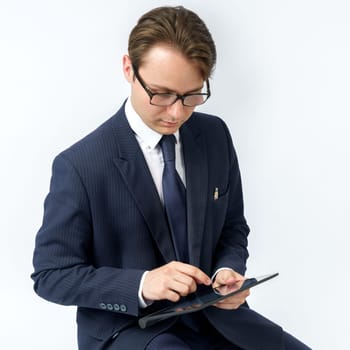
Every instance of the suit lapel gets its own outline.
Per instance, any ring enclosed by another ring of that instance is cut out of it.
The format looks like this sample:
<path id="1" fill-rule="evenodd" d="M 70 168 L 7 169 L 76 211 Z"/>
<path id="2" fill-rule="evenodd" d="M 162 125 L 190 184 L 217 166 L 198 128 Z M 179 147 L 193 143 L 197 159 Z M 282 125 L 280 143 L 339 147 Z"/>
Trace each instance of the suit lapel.
<path id="1" fill-rule="evenodd" d="M 204 145 L 204 139 L 198 130 L 191 129 L 191 120 L 184 124 L 180 130 L 182 141 L 186 176 L 187 215 L 188 237 L 190 263 L 194 265 L 198 265 L 200 260 L 200 255 L 201 251 L 204 228 L 208 188 L 207 156 Z"/>
<path id="2" fill-rule="evenodd" d="M 114 161 L 146 222 L 151 233 L 162 254 L 165 261 L 170 261 L 175 260 L 175 252 L 161 202 L 150 172 L 142 152 L 134 135 L 128 123 L 124 111 L 123 106 L 115 117 L 113 126 L 115 131 L 119 154 Z"/>

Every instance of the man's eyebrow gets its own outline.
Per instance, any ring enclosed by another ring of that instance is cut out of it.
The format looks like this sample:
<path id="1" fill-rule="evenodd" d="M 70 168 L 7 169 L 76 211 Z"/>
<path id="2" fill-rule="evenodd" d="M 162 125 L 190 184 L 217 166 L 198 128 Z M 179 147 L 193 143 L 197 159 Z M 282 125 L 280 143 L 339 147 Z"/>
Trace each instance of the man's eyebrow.
<path id="1" fill-rule="evenodd" d="M 150 88 L 148 89 L 155 90 L 162 90 L 167 91 L 167 92 L 181 95 L 176 91 L 167 87 L 156 84 L 151 84 L 147 86 Z M 186 92 L 183 94 L 189 94 L 197 92 L 202 90 L 203 89 L 203 85 L 199 87 Z"/>

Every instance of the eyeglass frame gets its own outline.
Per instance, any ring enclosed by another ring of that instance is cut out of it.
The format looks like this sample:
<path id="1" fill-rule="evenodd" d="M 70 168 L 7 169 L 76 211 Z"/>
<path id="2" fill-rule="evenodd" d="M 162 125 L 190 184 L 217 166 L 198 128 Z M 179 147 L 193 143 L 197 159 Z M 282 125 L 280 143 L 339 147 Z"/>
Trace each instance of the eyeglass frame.
<path id="1" fill-rule="evenodd" d="M 207 92 L 205 93 L 189 93 L 181 95 L 176 93 L 155 93 L 149 88 L 141 77 L 136 66 L 132 63 L 132 68 L 134 72 L 135 76 L 138 81 L 150 98 L 150 104 L 155 106 L 162 107 L 166 107 L 170 106 L 174 104 L 179 100 L 181 100 L 183 106 L 188 107 L 195 107 L 203 104 L 208 100 L 211 95 L 209 81 L 207 78 L 206 82 L 206 86 Z M 152 103 L 152 98 L 158 95 L 172 95 L 177 98 L 170 104 L 168 105 L 160 105 Z M 195 96 L 193 95 L 202 96 L 206 96 L 206 98 L 202 103 L 194 105 L 186 105 L 184 102 L 186 97 L 191 96 Z"/>

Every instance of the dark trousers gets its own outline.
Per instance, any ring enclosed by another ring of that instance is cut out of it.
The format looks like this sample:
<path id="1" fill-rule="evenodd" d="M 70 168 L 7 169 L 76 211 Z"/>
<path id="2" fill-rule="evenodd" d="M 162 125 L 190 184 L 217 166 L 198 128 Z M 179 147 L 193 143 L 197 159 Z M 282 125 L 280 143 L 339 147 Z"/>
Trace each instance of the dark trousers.
<path id="1" fill-rule="evenodd" d="M 196 349 L 219 350 L 244 350 L 230 343 L 217 334 L 195 335 L 191 334 L 191 331 L 186 330 L 181 332 L 181 334 L 177 334 L 177 332 L 170 332 L 161 334 L 153 339 L 146 348 L 146 350 L 191 350 Z M 311 349 L 298 340 L 287 333 L 284 333 L 284 346 L 282 350 L 309 350 Z"/>
<path id="2" fill-rule="evenodd" d="M 224 338 L 212 327 L 205 332 L 199 332 L 194 330 L 186 325 L 179 323 L 167 332 L 159 335 L 150 342 L 146 348 L 146 350 L 190 350 L 194 349 L 213 350 L 242 350 L 242 349 L 230 343 Z"/>
<path id="3" fill-rule="evenodd" d="M 199 328 L 197 321 L 190 318 L 185 318 L 165 333 L 163 333 L 154 338 L 148 345 L 145 350 L 195 350 L 199 349 L 212 350 L 244 350 L 228 341 L 209 324 L 210 323 L 201 321 Z M 310 350 L 310 348 L 286 332 L 283 332 L 284 347 L 280 350 Z M 192 327 L 193 322 L 196 322 L 196 327 Z"/>
<path id="4" fill-rule="evenodd" d="M 231 343 L 222 336 L 200 313 L 191 314 L 192 316 L 188 317 L 184 317 L 180 320 L 171 328 L 164 333 L 159 334 L 151 340 L 145 348 L 145 350 L 196 350 L 200 349 L 207 350 L 246 350 L 236 345 Z M 283 334 L 283 345 L 280 350 L 311 350 L 310 348 L 289 334 L 285 332 Z M 116 350 L 120 348 L 117 344 L 113 342 L 108 345 L 108 350 Z M 255 337 L 253 333 L 251 337 Z M 266 350 L 270 349 L 262 349 Z"/>

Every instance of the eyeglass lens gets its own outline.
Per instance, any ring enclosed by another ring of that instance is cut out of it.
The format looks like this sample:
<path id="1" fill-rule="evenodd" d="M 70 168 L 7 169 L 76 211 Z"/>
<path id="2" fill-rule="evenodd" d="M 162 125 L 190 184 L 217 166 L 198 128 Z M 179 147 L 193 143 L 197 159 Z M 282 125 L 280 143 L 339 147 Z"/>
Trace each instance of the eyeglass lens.
<path id="1" fill-rule="evenodd" d="M 157 94 L 153 95 L 151 99 L 151 103 L 154 105 L 163 106 L 167 106 L 171 105 L 177 101 L 175 100 L 181 99 L 184 105 L 187 106 L 196 106 L 202 104 L 207 100 L 208 96 L 205 94 L 196 94 L 184 96 L 180 98 L 175 94 L 167 94 L 163 93 L 165 94 Z"/>

